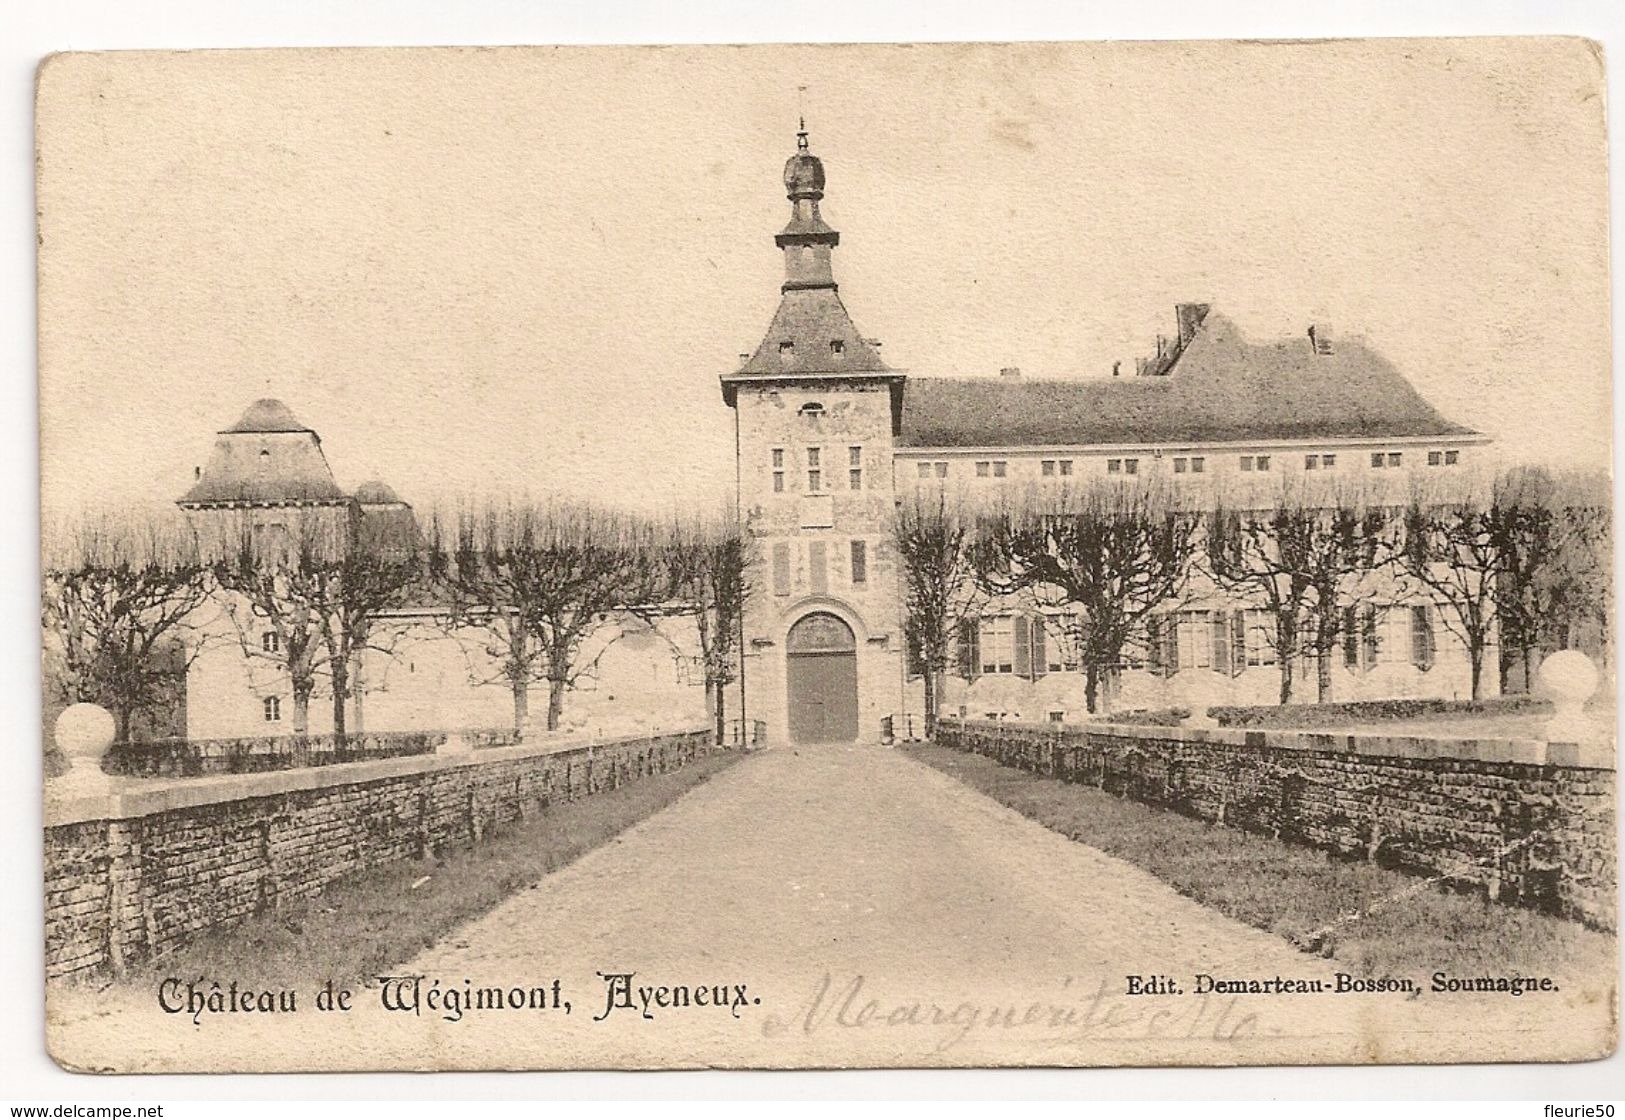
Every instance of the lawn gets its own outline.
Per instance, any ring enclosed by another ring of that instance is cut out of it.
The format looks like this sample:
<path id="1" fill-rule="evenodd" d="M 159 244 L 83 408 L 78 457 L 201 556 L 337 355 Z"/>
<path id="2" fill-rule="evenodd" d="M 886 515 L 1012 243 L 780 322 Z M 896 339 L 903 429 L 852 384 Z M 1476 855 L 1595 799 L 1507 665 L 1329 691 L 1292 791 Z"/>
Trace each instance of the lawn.
<path id="1" fill-rule="evenodd" d="M 1573 922 L 1435 887 L 1415 890 L 1422 880 L 1394 871 L 1198 820 L 1110 795 L 1097 789 L 1005 767 L 985 757 L 932 744 L 905 747 L 911 755 L 1055 831 L 1143 869 L 1185 895 L 1241 922 L 1276 934 L 1306 950 L 1330 955 L 1364 975 L 1411 974 L 1442 969 L 1462 974 L 1516 973 L 1595 980 L 1616 970 L 1616 938 Z M 1364 917 L 1346 921 L 1346 916 L 1387 898 L 1395 901 Z"/>
<path id="2" fill-rule="evenodd" d="M 450 851 L 442 857 L 405 861 L 365 871 L 334 883 L 319 896 L 256 916 L 238 926 L 205 934 L 181 952 L 137 966 L 124 982 L 149 988 L 164 977 L 178 974 L 233 977 L 254 988 L 294 987 L 318 979 L 360 983 L 406 961 L 460 925 L 483 914 L 515 892 L 536 886 L 544 877 L 663 808 L 741 758 L 739 751 L 709 753 L 674 771 L 644 777 L 617 789 L 548 808 L 546 812 L 490 833 L 479 844 Z"/>

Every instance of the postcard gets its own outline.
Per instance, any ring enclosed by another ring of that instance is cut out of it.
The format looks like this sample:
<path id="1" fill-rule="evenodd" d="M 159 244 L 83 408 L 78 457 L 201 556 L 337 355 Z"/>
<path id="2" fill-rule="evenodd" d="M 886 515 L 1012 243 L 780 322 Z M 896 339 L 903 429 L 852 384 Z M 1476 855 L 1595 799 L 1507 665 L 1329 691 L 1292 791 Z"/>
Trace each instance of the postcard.
<path id="1" fill-rule="evenodd" d="M 57 1063 L 80 1072 L 1077 1066 L 1584 1061 L 1614 1051 L 1618 1010 L 1610 322 L 1603 58 L 1587 40 L 1490 38 L 1152 43 L 248 50 L 55 54 L 40 63 L 37 97 L 46 1039 Z"/>

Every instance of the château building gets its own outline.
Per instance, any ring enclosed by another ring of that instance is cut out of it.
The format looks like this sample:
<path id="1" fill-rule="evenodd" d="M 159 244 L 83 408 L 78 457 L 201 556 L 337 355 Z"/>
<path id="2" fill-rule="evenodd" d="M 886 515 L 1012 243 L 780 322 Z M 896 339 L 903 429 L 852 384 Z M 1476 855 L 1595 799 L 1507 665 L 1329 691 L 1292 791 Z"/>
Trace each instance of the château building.
<path id="1" fill-rule="evenodd" d="M 922 487 L 948 487 L 960 494 L 1085 485 L 1095 478 L 1161 486 L 1205 505 L 1219 492 L 1256 499 L 1269 489 L 1331 480 L 1397 494 L 1417 476 L 1466 472 L 1485 451 L 1488 438 L 1442 417 L 1381 354 L 1316 322 L 1300 338 L 1256 343 L 1209 303 L 1178 304 L 1173 331 L 1133 372 L 1089 379 L 1028 379 L 1014 368 L 980 379 L 906 376 L 883 361 L 878 343 L 860 333 L 839 294 L 831 259 L 841 237 L 822 215 L 827 174 L 803 130 L 783 172 L 791 219 L 774 239 L 786 263 L 779 306 L 760 344 L 719 381 L 735 420 L 739 506 L 754 542 L 755 566 L 743 632 L 746 716 L 765 725 L 769 741 L 838 741 L 878 735 L 882 719 L 922 712 L 921 686 L 905 647 L 900 561 L 891 536 L 897 502 Z M 1207 591 L 1171 609 L 1155 643 L 1121 666 L 1119 708 L 1276 701 L 1279 673 L 1260 612 Z M 963 630 L 942 710 L 1037 720 L 1082 717 L 1083 688 L 1063 617 L 1013 601 L 995 605 Z M 1334 673 L 1333 697 L 1465 696 L 1470 686 L 1466 657 L 1431 603 L 1408 600 L 1372 605 Z"/>

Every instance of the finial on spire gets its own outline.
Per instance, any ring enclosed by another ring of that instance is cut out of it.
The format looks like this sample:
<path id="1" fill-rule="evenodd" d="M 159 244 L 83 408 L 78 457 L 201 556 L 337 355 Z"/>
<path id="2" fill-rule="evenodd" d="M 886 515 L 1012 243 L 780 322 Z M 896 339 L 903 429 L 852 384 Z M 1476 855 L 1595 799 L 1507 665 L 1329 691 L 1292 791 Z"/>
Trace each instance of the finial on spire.
<path id="1" fill-rule="evenodd" d="M 797 133 L 797 150 L 804 152 L 808 150 L 808 134 L 804 115 L 799 118 L 799 129 Z"/>

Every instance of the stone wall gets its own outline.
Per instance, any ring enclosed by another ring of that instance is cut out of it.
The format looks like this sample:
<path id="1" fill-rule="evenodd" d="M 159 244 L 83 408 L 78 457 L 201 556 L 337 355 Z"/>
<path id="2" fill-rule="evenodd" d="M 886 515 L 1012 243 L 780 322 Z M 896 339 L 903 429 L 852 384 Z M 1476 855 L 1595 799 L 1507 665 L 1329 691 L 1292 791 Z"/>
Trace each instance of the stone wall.
<path id="1" fill-rule="evenodd" d="M 1575 746 L 1523 740 L 1451 740 L 1253 730 L 1017 724 L 944 719 L 939 726 L 939 742 L 1011 765 L 1204 819 L 1483 890 L 1492 900 L 1525 904 L 1611 930 L 1616 926 L 1615 775 L 1613 759 Z"/>
<path id="2" fill-rule="evenodd" d="M 713 749 L 704 730 L 590 743 L 545 743 L 342 764 L 313 769 L 181 779 L 113 780 L 106 791 L 47 799 L 45 822 L 45 912 L 47 976 L 123 969 L 131 962 L 173 952 L 203 931 L 231 925 L 287 899 L 310 897 L 346 874 L 478 840 L 491 827 L 684 765 Z"/>

